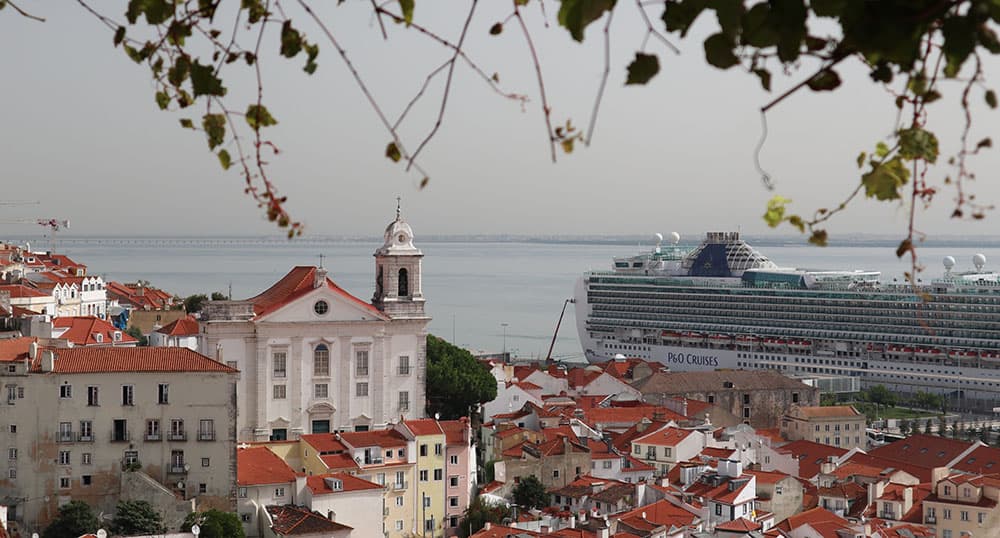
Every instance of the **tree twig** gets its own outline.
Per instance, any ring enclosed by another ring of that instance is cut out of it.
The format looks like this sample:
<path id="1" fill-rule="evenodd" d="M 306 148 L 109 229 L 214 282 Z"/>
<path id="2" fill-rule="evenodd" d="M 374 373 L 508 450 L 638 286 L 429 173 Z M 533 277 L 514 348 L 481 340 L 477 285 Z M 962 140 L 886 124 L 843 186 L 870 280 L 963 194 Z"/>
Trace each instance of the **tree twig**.
<path id="1" fill-rule="evenodd" d="M 13 2 L 9 0 L 5 3 L 12 8 L 22 16 L 26 18 L 40 22 L 46 22 L 45 18 L 28 13 Z"/>
<path id="2" fill-rule="evenodd" d="M 610 72 L 610 27 L 613 16 L 613 10 L 608 10 L 607 18 L 603 29 L 604 37 L 604 67 L 596 98 L 593 106 L 586 139 L 584 141 L 587 146 L 589 146 L 593 138 L 600 106 Z"/>
<path id="3" fill-rule="evenodd" d="M 539 59 L 529 32 L 520 12 L 517 2 L 515 0 L 514 5 L 514 14 L 525 37 L 533 62 L 539 87 L 547 133 L 549 141 L 551 157 L 552 162 L 556 162 L 556 140 L 551 122 L 551 108 L 549 106 Z"/>

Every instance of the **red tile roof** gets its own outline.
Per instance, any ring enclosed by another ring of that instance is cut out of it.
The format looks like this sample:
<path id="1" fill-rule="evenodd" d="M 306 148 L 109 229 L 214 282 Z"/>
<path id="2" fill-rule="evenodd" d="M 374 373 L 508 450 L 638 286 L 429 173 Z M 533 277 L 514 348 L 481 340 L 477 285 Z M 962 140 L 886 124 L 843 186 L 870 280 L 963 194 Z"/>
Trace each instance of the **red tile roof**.
<path id="1" fill-rule="evenodd" d="M 297 266 L 271 287 L 254 297 L 247 300 L 253 303 L 255 312 L 258 317 L 263 316 L 276 310 L 311 292 L 314 288 L 313 283 L 317 268 L 312 266 Z M 388 319 L 382 312 L 372 305 L 356 297 L 339 287 L 327 277 L 326 284 L 328 289 L 363 308 L 380 319 Z"/>
<path id="2" fill-rule="evenodd" d="M 356 461 L 348 454 L 344 453 L 334 454 L 321 455 L 320 459 L 326 466 L 329 471 L 351 471 L 360 469 L 360 467 Z"/>
<path id="3" fill-rule="evenodd" d="M 279 457 L 266 447 L 241 448 L 237 452 L 237 481 L 239 486 L 253 486 L 260 485 L 293 483 L 296 478 L 295 472 Z"/>
<path id="4" fill-rule="evenodd" d="M 870 450 L 870 455 L 898 462 L 903 462 L 929 469 L 946 466 L 961 454 L 972 447 L 972 443 L 941 437 L 922 434 L 916 434 L 904 439 Z"/>
<path id="5" fill-rule="evenodd" d="M 680 528 L 693 524 L 698 516 L 665 500 L 661 500 L 654 503 L 640 507 L 615 517 L 622 523 L 633 529 L 648 532 L 662 525 L 672 528 Z"/>
<path id="6" fill-rule="evenodd" d="M 416 419 L 404 421 L 405 426 L 416 436 L 423 436 L 440 435 L 444 433 L 437 421 L 433 419 Z"/>
<path id="7" fill-rule="evenodd" d="M 200 330 L 198 323 L 193 317 L 187 317 L 178 319 L 160 328 L 156 332 L 170 336 L 187 336 L 199 334 Z"/>
<path id="8" fill-rule="evenodd" d="M 741 517 L 741 518 L 716 525 L 716 530 L 730 531 L 743 532 L 748 533 L 757 530 L 761 528 L 761 524 L 751 521 Z"/>
<path id="9" fill-rule="evenodd" d="M 181 347 L 80 347 L 65 349 L 55 349 L 54 372 L 65 374 L 115 372 L 205 372 L 238 373 L 238 371 L 189 349 Z M 37 373 L 41 372 L 41 361 L 37 357 L 32 366 L 32 372 Z"/>
<path id="10" fill-rule="evenodd" d="M 289 536 L 328 533 L 344 530 L 352 530 L 352 527 L 331 521 L 322 515 L 312 512 L 308 508 L 289 505 L 283 506 L 268 505 L 266 508 L 272 517 L 272 529 L 277 535 Z"/>
<path id="11" fill-rule="evenodd" d="M 439 422 L 440 427 L 444 430 L 446 437 L 446 443 L 451 446 L 452 445 L 466 444 L 470 441 L 466 436 L 469 429 L 469 425 L 468 418 L 463 418 L 456 420 L 447 420 Z M 471 436 L 471 431 L 468 432 Z"/>
<path id="12" fill-rule="evenodd" d="M 759 484 L 775 484 L 787 478 L 795 479 L 790 475 L 782 472 L 776 471 L 747 470 L 743 473 L 752 475 L 756 477 L 756 482 Z"/>
<path id="13" fill-rule="evenodd" d="M 20 337 L 0 340 L 0 362 L 23 360 L 27 358 L 31 344 L 37 342 L 37 337 Z"/>
<path id="14" fill-rule="evenodd" d="M 77 346 L 134 344 L 139 341 L 104 320 L 93 316 L 66 316 L 53 319 L 53 329 L 62 328 L 67 329 L 59 335 L 58 339 L 67 340 Z M 97 334 L 101 334 L 101 341 L 97 341 Z M 117 332 L 119 340 L 113 339 Z"/>
<path id="15" fill-rule="evenodd" d="M 799 440 L 787 444 L 776 449 L 777 453 L 789 454 L 798 459 L 799 463 L 799 477 L 808 479 L 813 477 L 820 472 L 820 465 L 831 456 L 840 457 L 848 452 L 846 449 L 835 447 L 806 440 Z"/>
<path id="16" fill-rule="evenodd" d="M 824 527 L 832 525 L 841 528 L 848 528 L 851 524 L 845 519 L 840 517 L 826 509 L 817 507 L 798 514 L 793 515 L 778 524 L 777 528 L 786 532 L 800 527 L 807 524 L 815 526 L 821 523 Z"/>
<path id="17" fill-rule="evenodd" d="M 330 433 L 325 433 L 321 434 L 301 434 L 300 439 L 314 448 L 318 452 L 322 454 L 327 453 L 335 453 L 347 451 L 347 448 L 341 441 L 336 438 L 336 434 Z"/>
<path id="18" fill-rule="evenodd" d="M 658 431 L 653 432 L 633 440 L 633 443 L 647 444 L 666 447 L 674 447 L 694 433 L 693 430 L 686 430 L 673 427 L 669 427 Z"/>
<path id="19" fill-rule="evenodd" d="M 37 290 L 37 289 L 20 284 L 14 284 L 12 285 L 0 285 L 0 292 L 5 292 L 9 293 L 12 299 L 20 298 L 41 297 L 51 297 L 51 295 Z"/>
<path id="20" fill-rule="evenodd" d="M 349 492 L 369 490 L 377 490 L 384 489 L 384 486 L 357 477 L 346 473 L 331 473 L 331 474 L 308 476 L 306 481 L 308 486 L 314 495 L 338 494 L 344 492 Z M 326 479 L 340 480 L 341 488 L 336 490 L 331 489 Z"/>
<path id="21" fill-rule="evenodd" d="M 996 474 L 1000 473 L 1000 448 L 996 448 L 987 446 L 980 446 L 964 457 L 953 465 L 951 469 L 967 472 L 986 475 Z"/>
<path id="22" fill-rule="evenodd" d="M 393 430 L 374 430 L 366 432 L 344 432 L 340 434 L 342 442 L 349 445 L 354 448 L 370 447 L 375 446 L 384 448 L 393 447 L 404 447 L 408 444 L 406 438 L 398 432 Z"/>
<path id="23" fill-rule="evenodd" d="M 664 407 L 643 406 L 641 407 L 623 407 L 593 408 L 584 411 L 585 422 L 595 426 L 610 424 L 633 424 L 644 418 L 665 421 L 672 420 L 676 422 L 689 420 L 688 418 Z"/>

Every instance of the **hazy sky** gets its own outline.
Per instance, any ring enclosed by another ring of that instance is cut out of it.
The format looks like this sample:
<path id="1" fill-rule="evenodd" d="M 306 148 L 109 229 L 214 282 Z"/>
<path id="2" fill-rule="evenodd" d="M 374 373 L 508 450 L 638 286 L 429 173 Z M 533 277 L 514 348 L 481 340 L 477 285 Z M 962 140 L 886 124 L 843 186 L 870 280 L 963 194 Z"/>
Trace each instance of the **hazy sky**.
<path id="1" fill-rule="evenodd" d="M 281 124 L 268 132 L 283 153 L 272 160 L 271 172 L 295 218 L 305 221 L 309 234 L 377 234 L 391 217 L 397 193 L 416 233 L 625 234 L 741 228 L 748 233 L 767 230 L 760 217 L 769 196 L 753 167 L 752 154 L 761 132 L 758 108 L 770 99 L 752 76 L 737 70 L 723 72 L 705 64 L 700 41 L 717 27 L 713 16 L 703 15 L 677 57 L 651 41 L 649 48 L 661 56 L 662 72 L 646 87 L 624 87 L 625 67 L 643 40 L 635 5 L 621 1 L 614 19 L 611 74 L 593 145 L 550 163 L 534 74 L 524 40 L 513 23 L 499 37 L 488 36 L 488 28 L 503 16 L 507 2 L 484 1 L 472 23 L 467 50 L 488 73 L 498 72 L 505 89 L 530 96 L 526 109 L 496 96 L 463 63 L 458 65 L 451 101 L 441 130 L 421 158 L 432 178 L 427 189 L 418 191 L 418 178 L 382 156 L 388 137 L 333 49 L 291 1 L 285 6 L 297 25 L 321 45 L 320 68 L 312 78 L 301 72 L 302 59 L 265 58 L 266 101 Z M 41 24 L 18 17 L 9 8 L 0 13 L 2 100 L 0 104 L 0 155 L 5 199 L 41 199 L 37 207 L 0 207 L 2 221 L 25 217 L 70 218 L 73 234 L 278 234 L 246 195 L 236 169 L 223 173 L 201 134 L 179 129 L 178 118 L 193 115 L 157 110 L 147 68 L 133 64 L 111 44 L 111 33 L 73 2 L 22 1 L 20 5 L 49 20 Z M 841 73 L 847 85 L 832 94 L 803 92 L 787 100 L 769 114 L 770 135 L 761 157 L 781 193 L 807 214 L 817 207 L 835 205 L 859 180 L 854 158 L 890 131 L 896 114 L 890 97 L 870 83 L 856 61 Z M 447 50 L 392 24 L 389 42 L 383 42 L 367 1 L 352 0 L 322 13 L 389 114 L 395 116 L 420 86 L 426 73 L 447 59 Z M 603 63 L 599 28 L 593 28 L 583 46 L 554 24 L 557 2 L 545 2 L 551 27 L 545 30 L 535 1 L 529 10 L 555 120 L 586 126 Z M 863 201 L 829 226 L 833 232 L 905 233 L 905 208 Z M 931 235 L 992 233 L 997 215 L 980 224 L 948 220 L 954 193 L 945 187 L 917 225 Z M 454 38 L 460 27 L 463 1 L 418 0 L 415 20 Z M 945 87 L 946 102 L 932 108 L 931 127 L 941 136 L 944 154 L 955 150 L 960 130 L 956 83 Z M 1000 201 L 996 149 L 973 161 L 980 177 L 972 189 L 981 200 Z M 410 147 L 430 128 L 439 93 L 432 93 L 404 132 Z M 981 89 L 973 92 L 977 125 L 973 139 L 996 134 L 997 113 L 983 110 Z M 40 232 L 28 226 L 3 223 L 6 236 Z M 94 3 L 117 17 L 127 3 L 100 0 Z M 776 94 L 804 77 L 805 73 L 774 80 Z M 247 89 L 230 92 L 237 110 L 250 101 Z M 278 32 L 270 33 L 264 46 L 278 50 Z M 944 164 L 929 173 L 937 179 L 950 172 Z"/>

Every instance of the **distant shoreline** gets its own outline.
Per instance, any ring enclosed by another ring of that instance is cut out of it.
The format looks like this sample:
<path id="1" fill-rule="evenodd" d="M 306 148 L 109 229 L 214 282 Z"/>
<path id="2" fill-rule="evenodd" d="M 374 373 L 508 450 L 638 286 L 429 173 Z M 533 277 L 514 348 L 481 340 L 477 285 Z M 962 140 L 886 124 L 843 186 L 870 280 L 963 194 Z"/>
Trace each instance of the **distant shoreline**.
<path id="1" fill-rule="evenodd" d="M 305 236 L 289 240 L 282 236 L 181 236 L 113 235 L 73 236 L 58 235 L 56 248 L 96 246 L 125 246 L 137 248 L 170 247 L 186 247 L 193 248 L 248 245 L 309 245 L 339 243 L 379 243 L 383 238 L 376 236 Z M 423 235 L 417 240 L 421 243 L 502 243 L 578 245 L 621 245 L 634 250 L 653 246 L 653 240 L 651 235 L 546 235 L 485 234 L 457 235 Z M 1000 247 L 1000 235 L 950 236 L 934 238 L 917 244 L 917 247 L 940 247 L 993 248 Z M 829 247 L 897 247 L 900 237 L 869 234 L 846 234 L 830 238 Z M 762 236 L 747 234 L 743 236 L 753 246 L 808 246 L 807 237 L 798 235 Z M 49 247 L 49 237 L 37 235 L 11 236 L 5 241 L 17 244 L 32 243 L 36 249 Z M 693 246 L 701 239 L 702 235 L 682 235 L 681 245 Z"/>

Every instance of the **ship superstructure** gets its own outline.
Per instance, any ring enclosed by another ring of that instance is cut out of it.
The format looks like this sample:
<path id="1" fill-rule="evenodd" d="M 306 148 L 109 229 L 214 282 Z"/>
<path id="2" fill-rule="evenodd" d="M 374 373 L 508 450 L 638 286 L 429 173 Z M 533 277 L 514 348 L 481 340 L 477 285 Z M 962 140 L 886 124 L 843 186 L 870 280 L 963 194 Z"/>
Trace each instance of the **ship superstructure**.
<path id="1" fill-rule="evenodd" d="M 900 392 L 928 391 L 945 394 L 964 405 L 991 408 L 1000 401 L 1000 274 L 984 271 L 985 256 L 974 256 L 974 271 L 954 272 L 955 260 L 946 257 L 944 277 L 915 285 L 883 282 L 879 272 L 859 270 L 821 270 L 780 267 L 745 242 L 737 232 L 710 232 L 700 244 L 692 248 L 671 245 L 658 244 L 651 252 L 614 260 L 613 270 L 586 273 L 576 288 L 577 321 L 581 342 L 588 360 L 599 363 L 620 354 L 661 361 L 674 370 L 729 368 L 768 368 L 799 375 L 824 374 L 859 377 L 862 385 L 881 384 Z"/>

